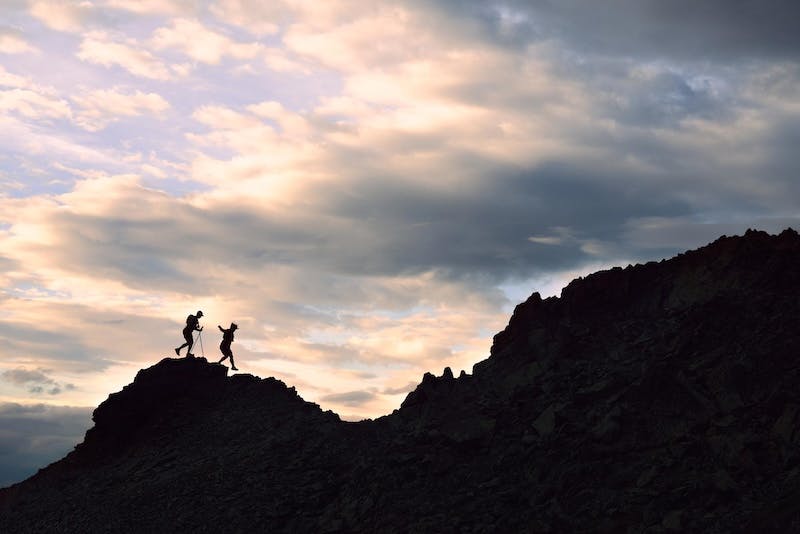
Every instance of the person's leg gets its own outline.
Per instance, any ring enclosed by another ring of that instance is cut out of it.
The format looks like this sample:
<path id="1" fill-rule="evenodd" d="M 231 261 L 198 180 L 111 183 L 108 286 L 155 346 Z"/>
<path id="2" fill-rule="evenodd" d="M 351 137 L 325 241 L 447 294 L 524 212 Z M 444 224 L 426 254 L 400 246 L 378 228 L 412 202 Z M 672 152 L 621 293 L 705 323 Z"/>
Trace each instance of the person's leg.
<path id="1" fill-rule="evenodd" d="M 222 358 L 216 363 L 221 363 L 231 357 L 231 349 L 227 347 L 224 345 L 220 345 L 219 350 L 222 354 Z"/>
<path id="2" fill-rule="evenodd" d="M 238 370 L 235 365 L 233 356 L 232 352 L 230 353 L 231 369 L 234 371 L 238 371 Z"/>
<path id="3" fill-rule="evenodd" d="M 183 334 L 186 341 L 185 345 L 187 346 L 187 357 L 193 357 L 193 354 L 191 352 L 194 343 L 193 336 L 193 331 L 189 330 L 184 330 Z"/>
<path id="4" fill-rule="evenodd" d="M 181 345 L 175 349 L 176 354 L 180 356 L 180 350 L 187 346 L 189 347 L 188 352 L 192 351 L 191 350 L 192 340 L 192 332 L 188 332 L 185 328 L 182 332 L 186 342 Z"/>

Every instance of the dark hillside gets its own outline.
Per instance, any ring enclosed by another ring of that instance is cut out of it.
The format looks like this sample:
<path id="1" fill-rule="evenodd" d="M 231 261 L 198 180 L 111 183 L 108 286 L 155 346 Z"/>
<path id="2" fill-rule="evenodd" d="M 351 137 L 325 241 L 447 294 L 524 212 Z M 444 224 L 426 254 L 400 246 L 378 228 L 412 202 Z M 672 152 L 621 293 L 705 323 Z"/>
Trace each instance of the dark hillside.
<path id="1" fill-rule="evenodd" d="M 101 404 L 94 413 L 95 426 L 73 453 L 23 482 L 0 491 L 0 532 L 800 532 L 800 237 L 789 229 L 777 236 L 751 231 L 741 237 L 723 237 L 709 245 L 665 261 L 600 272 L 568 284 L 560 298 L 541 299 L 537 293 L 517 307 L 506 329 L 495 336 L 490 358 L 475 365 L 473 375 L 427 375 L 393 415 L 351 424 L 304 401 L 280 381 L 243 375 L 226 376 L 226 368 L 200 359 L 167 359 L 139 373 L 133 383 Z"/>

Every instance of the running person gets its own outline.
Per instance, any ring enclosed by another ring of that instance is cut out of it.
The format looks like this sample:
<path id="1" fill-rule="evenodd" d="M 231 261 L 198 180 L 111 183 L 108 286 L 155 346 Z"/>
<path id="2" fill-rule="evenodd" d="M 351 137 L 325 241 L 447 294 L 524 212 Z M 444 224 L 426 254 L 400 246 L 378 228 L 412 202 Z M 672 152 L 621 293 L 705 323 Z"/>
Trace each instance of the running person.
<path id="1" fill-rule="evenodd" d="M 238 329 L 238 326 L 232 322 L 229 329 L 224 329 L 218 325 L 219 330 L 223 333 L 223 338 L 219 347 L 224 357 L 220 359 L 218 363 L 222 363 L 225 359 L 230 358 L 231 364 L 231 369 L 234 371 L 238 371 L 235 365 L 233 355 L 230 346 L 234 338 L 234 331 Z"/>
<path id="2" fill-rule="evenodd" d="M 203 328 L 199 326 L 199 320 L 203 315 L 202 311 L 198 311 L 195 315 L 189 315 L 186 320 L 186 325 L 183 330 L 183 336 L 186 341 L 181 346 L 174 349 L 177 355 L 180 355 L 180 350 L 185 347 L 188 347 L 186 357 L 194 357 L 191 351 L 194 342 L 193 337 L 194 330 L 200 332 Z"/>

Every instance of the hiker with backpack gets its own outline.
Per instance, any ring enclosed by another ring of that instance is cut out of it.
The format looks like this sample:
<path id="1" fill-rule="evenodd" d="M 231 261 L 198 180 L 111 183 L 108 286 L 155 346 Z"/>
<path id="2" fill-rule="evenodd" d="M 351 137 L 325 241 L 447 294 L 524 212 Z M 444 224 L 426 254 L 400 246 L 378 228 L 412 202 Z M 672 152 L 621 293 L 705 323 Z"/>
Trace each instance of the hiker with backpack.
<path id="1" fill-rule="evenodd" d="M 193 337 L 194 331 L 201 332 L 203 328 L 199 326 L 199 320 L 203 315 L 202 311 L 199 311 L 194 315 L 189 314 L 186 320 L 186 325 L 182 331 L 185 343 L 175 349 L 176 354 L 180 356 L 180 350 L 185 347 L 188 347 L 186 357 L 195 357 L 191 352 L 192 347 L 194 343 Z"/>
<path id="2" fill-rule="evenodd" d="M 238 329 L 238 325 L 231 323 L 230 328 L 224 329 L 218 325 L 219 330 L 223 333 L 223 338 L 219 347 L 224 357 L 220 359 L 218 363 L 222 363 L 225 359 L 230 358 L 231 368 L 234 371 L 238 371 L 235 365 L 233 355 L 230 346 L 233 341 L 234 335 L 234 331 Z"/>

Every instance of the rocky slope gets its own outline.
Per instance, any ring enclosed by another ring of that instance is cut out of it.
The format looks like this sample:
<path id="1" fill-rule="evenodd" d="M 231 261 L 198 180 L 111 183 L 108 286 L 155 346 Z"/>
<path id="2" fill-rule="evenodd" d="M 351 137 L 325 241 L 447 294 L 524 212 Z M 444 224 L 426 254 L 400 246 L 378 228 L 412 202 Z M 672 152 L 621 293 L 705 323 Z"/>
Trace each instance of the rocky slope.
<path id="1" fill-rule="evenodd" d="M 226 368 L 197 359 L 167 359 L 139 373 L 133 383 L 101 404 L 94 413 L 95 425 L 74 452 L 26 481 L 0 491 L 0 532 L 711 532 L 800 531 L 800 237 L 789 229 L 776 237 L 750 230 L 744 237 L 723 237 L 709 245 L 665 261 L 600 272 L 571 282 L 559 298 L 541 299 L 537 293 L 517 307 L 506 329 L 495 337 L 490 358 L 475 365 L 472 375 L 427 375 L 394 414 L 375 420 L 349 424 L 305 401 L 280 381 L 243 375 L 226 376 Z"/>

